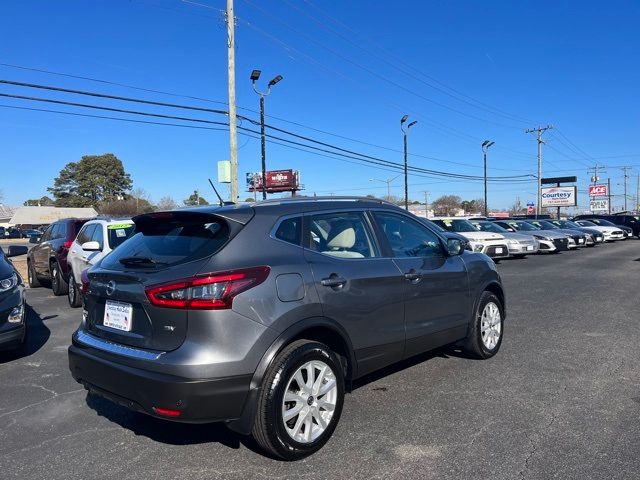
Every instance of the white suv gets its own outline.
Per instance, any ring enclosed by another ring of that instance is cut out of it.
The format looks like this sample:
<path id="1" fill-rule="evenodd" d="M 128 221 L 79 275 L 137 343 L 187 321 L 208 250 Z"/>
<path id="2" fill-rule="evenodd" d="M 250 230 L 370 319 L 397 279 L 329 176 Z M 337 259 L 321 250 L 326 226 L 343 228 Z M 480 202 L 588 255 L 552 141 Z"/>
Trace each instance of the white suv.
<path id="1" fill-rule="evenodd" d="M 67 262 L 70 268 L 68 298 L 70 306 L 79 307 L 82 303 L 82 295 L 81 288 L 82 282 L 81 275 L 84 270 L 92 266 L 134 234 L 135 224 L 129 219 L 97 219 L 86 222 L 71 245 L 67 258 Z"/>
<path id="2" fill-rule="evenodd" d="M 429 219 L 447 230 L 462 235 L 467 238 L 473 251 L 483 253 L 495 260 L 506 258 L 510 256 L 507 239 L 502 235 L 497 233 L 481 231 L 468 220 L 476 217 L 437 217 Z"/>

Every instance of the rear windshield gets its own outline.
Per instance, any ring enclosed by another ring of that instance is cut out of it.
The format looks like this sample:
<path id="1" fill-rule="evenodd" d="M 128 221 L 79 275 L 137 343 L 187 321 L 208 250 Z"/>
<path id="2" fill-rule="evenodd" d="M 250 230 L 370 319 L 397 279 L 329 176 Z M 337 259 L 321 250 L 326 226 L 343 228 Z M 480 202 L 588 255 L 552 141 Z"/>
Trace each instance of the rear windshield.
<path id="1" fill-rule="evenodd" d="M 132 223 L 124 223 L 122 224 L 111 224 L 107 226 L 108 236 L 108 242 L 109 246 L 112 250 L 119 246 L 126 240 L 132 236 L 135 230 L 135 225 Z"/>
<path id="2" fill-rule="evenodd" d="M 169 219 L 159 218 L 137 226 L 137 232 L 118 248 L 104 259 L 102 266 L 109 269 L 135 268 L 142 269 L 171 266 L 205 258 L 214 254 L 222 248 L 229 239 L 229 227 L 224 220 L 210 217 L 204 221 L 200 218 L 191 221 L 187 219 Z"/>

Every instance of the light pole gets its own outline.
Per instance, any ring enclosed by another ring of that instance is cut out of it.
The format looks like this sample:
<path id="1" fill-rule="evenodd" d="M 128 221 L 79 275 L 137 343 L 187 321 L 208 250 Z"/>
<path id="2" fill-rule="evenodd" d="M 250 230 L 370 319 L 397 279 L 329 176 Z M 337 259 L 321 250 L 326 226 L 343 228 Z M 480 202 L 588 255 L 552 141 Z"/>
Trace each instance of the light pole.
<path id="1" fill-rule="evenodd" d="M 280 81 L 282 80 L 282 76 L 278 75 L 271 80 L 268 84 L 266 93 L 259 91 L 256 87 L 256 82 L 259 78 L 261 74 L 261 70 L 253 70 L 250 77 L 254 91 L 260 96 L 260 112 L 261 134 L 261 144 L 262 176 L 261 184 L 262 188 L 263 200 L 267 198 L 266 185 L 266 148 L 265 129 L 264 106 L 264 98 L 271 93 L 271 88 Z"/>
<path id="2" fill-rule="evenodd" d="M 484 163 L 484 216 L 487 217 L 488 215 L 487 190 L 487 152 L 490 147 L 494 145 L 495 142 L 489 140 L 485 140 L 481 145 L 483 153 Z"/>
<path id="3" fill-rule="evenodd" d="M 390 184 L 397 179 L 397 178 L 401 176 L 399 175 L 395 177 L 390 179 L 380 179 L 372 178 L 368 180 L 371 181 L 378 181 L 386 184 L 387 186 L 387 199 L 389 202 L 391 197 L 390 192 Z"/>
<path id="4" fill-rule="evenodd" d="M 408 115 L 404 115 L 400 121 L 401 131 L 403 132 L 404 150 L 404 198 L 405 208 L 408 212 L 408 154 L 407 141 L 409 129 L 417 123 L 417 121 L 410 122 L 405 128 L 404 124 L 408 119 Z"/>

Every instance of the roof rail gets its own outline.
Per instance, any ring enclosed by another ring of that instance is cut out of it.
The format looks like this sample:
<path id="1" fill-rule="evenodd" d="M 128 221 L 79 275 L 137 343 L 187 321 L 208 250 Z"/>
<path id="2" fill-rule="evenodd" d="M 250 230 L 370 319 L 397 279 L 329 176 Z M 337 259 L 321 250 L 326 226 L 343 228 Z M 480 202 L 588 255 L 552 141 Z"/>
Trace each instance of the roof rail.
<path id="1" fill-rule="evenodd" d="M 260 200 L 250 204 L 255 206 L 264 205 L 269 205 L 285 203 L 310 202 L 348 201 L 355 202 L 363 202 L 385 204 L 397 206 L 395 204 L 382 199 L 376 198 L 356 196 L 298 196 L 294 197 L 289 197 Z"/>

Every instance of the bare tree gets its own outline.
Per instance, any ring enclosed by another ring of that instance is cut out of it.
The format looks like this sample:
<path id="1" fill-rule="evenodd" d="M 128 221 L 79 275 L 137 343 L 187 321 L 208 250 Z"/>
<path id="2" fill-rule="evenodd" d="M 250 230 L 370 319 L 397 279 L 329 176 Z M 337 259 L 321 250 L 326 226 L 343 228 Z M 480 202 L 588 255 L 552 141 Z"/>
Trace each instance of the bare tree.
<path id="1" fill-rule="evenodd" d="M 442 215 L 444 216 L 455 215 L 461 207 L 461 197 L 454 195 L 444 195 L 432 202 L 431 207 L 436 215 Z"/>
<path id="2" fill-rule="evenodd" d="M 172 210 L 178 207 L 178 205 L 174 199 L 172 197 L 168 196 L 163 196 L 159 201 L 156 206 L 157 210 L 161 210 L 164 211 L 168 210 Z"/>

